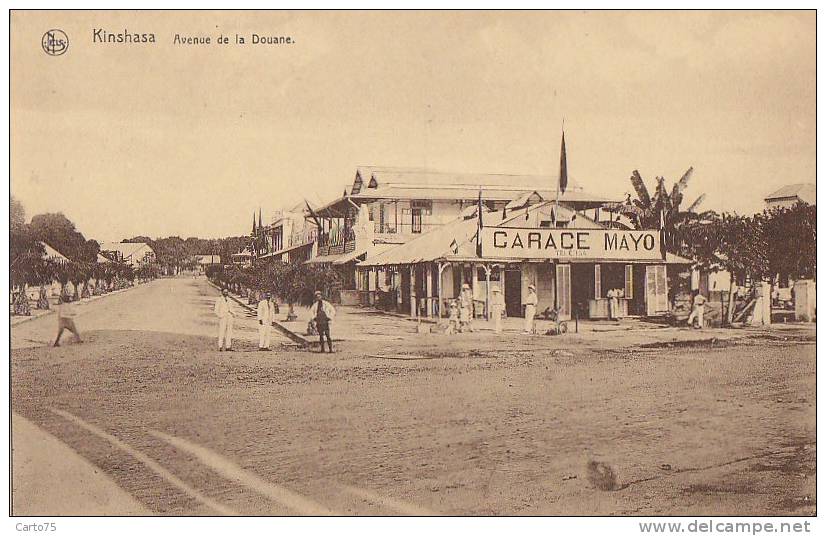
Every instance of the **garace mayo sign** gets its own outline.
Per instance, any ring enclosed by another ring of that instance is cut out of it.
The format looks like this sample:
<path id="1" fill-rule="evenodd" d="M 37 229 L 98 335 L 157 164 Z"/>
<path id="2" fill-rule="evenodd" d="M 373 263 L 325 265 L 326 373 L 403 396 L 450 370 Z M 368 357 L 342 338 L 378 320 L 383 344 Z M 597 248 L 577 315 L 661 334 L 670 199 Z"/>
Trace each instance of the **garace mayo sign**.
<path id="1" fill-rule="evenodd" d="M 662 260 L 658 231 L 637 231 L 590 229 L 542 229 L 491 227 L 482 229 L 482 252 L 484 257 L 501 258 L 597 259 L 650 260 Z"/>

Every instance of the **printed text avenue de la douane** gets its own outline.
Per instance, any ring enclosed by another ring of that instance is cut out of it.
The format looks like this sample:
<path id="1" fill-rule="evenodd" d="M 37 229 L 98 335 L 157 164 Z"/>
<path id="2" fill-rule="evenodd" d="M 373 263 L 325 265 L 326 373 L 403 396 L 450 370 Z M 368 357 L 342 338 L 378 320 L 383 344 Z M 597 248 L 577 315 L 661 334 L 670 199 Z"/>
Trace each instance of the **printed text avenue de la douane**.
<path id="1" fill-rule="evenodd" d="M 233 45 L 293 45 L 296 41 L 292 36 L 284 35 L 271 35 L 253 32 L 248 34 L 234 33 L 230 35 L 221 34 L 215 35 L 193 35 L 176 33 L 169 37 L 173 45 L 188 46 Z M 154 44 L 159 41 L 154 32 L 131 31 L 127 29 L 117 32 L 112 32 L 102 28 L 94 28 L 92 32 L 92 43 L 123 45 L 131 45 Z"/>

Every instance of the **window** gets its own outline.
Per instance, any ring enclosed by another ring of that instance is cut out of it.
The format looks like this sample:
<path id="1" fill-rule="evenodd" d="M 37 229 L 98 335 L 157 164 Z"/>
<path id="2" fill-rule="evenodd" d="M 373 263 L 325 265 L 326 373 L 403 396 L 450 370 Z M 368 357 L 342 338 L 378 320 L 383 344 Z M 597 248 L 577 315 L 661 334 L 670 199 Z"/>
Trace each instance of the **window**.
<path id="1" fill-rule="evenodd" d="M 415 209 L 419 209 L 421 214 L 427 216 L 432 215 L 432 200 L 411 200 L 411 208 L 415 210 Z"/>
<path id="2" fill-rule="evenodd" d="M 421 209 L 413 208 L 415 209 L 411 209 L 411 233 L 422 233 L 422 214 Z"/>

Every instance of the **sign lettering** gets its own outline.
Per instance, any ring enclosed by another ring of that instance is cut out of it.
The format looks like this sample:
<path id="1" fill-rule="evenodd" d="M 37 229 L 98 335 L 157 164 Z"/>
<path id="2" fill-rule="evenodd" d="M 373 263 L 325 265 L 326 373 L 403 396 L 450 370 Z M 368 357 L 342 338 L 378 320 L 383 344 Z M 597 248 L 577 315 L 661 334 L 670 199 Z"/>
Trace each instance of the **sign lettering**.
<path id="1" fill-rule="evenodd" d="M 550 229 L 491 227 L 482 229 L 482 249 L 484 257 L 497 258 L 542 258 L 555 259 L 559 258 L 636 260 L 662 260 L 659 244 L 659 231 L 636 231 L 605 229 Z"/>

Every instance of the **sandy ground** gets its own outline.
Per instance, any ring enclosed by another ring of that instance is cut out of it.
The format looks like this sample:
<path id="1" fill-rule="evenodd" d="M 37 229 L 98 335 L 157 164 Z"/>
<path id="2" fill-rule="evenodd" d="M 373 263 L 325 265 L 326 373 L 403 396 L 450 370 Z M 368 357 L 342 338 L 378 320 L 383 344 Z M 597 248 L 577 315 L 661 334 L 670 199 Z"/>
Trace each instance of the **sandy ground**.
<path id="1" fill-rule="evenodd" d="M 215 352 L 212 300 L 217 293 L 204 279 L 164 279 L 93 304 L 77 319 L 87 341 L 54 349 L 42 345 L 51 338 L 55 319 L 44 317 L 12 328 L 12 409 L 54 436 L 104 472 L 150 511 L 167 515 L 228 513 L 247 514 L 646 514 L 724 515 L 733 514 L 813 514 L 815 510 L 815 331 L 806 326 L 712 334 L 716 340 L 689 330 L 568 335 L 560 337 L 478 334 L 456 336 L 414 335 L 415 324 L 399 318 L 392 326 L 394 337 L 340 342 L 336 354 L 315 354 L 285 345 L 272 353 L 255 352 L 256 321 L 243 315 L 236 327 L 238 352 Z M 620 479 L 614 491 L 595 490 L 585 471 L 588 459 L 610 463 Z M 25 505 L 25 493 L 15 488 L 15 505 Z"/>

